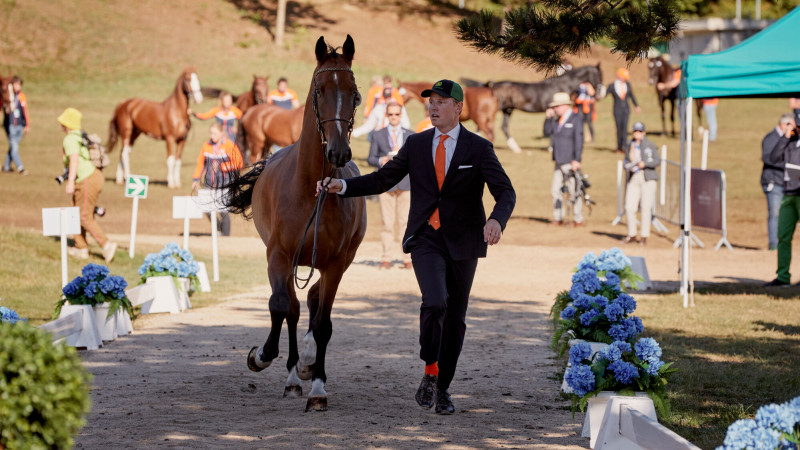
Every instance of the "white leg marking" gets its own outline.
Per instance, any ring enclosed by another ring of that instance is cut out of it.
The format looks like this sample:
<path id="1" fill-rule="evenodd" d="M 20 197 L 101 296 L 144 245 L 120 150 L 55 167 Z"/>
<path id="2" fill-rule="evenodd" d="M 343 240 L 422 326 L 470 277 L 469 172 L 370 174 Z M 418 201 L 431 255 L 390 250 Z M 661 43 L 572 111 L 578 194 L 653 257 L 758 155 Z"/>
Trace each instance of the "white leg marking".
<path id="1" fill-rule="evenodd" d="M 130 156 L 132 148 L 129 146 L 124 146 L 122 152 L 122 156 L 121 160 L 123 164 L 123 171 L 125 182 L 129 178 L 131 170 L 130 169 Z"/>
<path id="2" fill-rule="evenodd" d="M 327 397 L 327 394 L 324 389 L 324 382 L 320 379 L 316 379 L 312 381 L 312 387 L 311 391 L 309 395 L 311 397 Z"/>
<path id="3" fill-rule="evenodd" d="M 192 91 L 193 96 L 197 104 L 203 102 L 203 96 L 200 90 L 200 85 L 199 80 L 195 72 L 190 75 L 190 87 Z"/>
<path id="4" fill-rule="evenodd" d="M 314 364 L 316 360 L 317 346 L 315 340 L 313 336 L 313 332 L 309 331 L 304 338 L 303 341 L 306 344 L 304 349 L 300 356 L 299 360 L 299 364 L 303 366 L 310 366 Z"/>
<path id="5" fill-rule="evenodd" d="M 175 158 L 173 155 L 169 155 L 167 159 L 167 183 L 169 188 L 175 187 L 174 186 L 173 176 L 175 163 Z"/>
<path id="6" fill-rule="evenodd" d="M 176 159 L 175 161 L 174 174 L 173 176 L 176 189 L 181 187 L 181 170 L 182 164 L 180 159 Z"/>
<path id="7" fill-rule="evenodd" d="M 256 355 L 255 362 L 256 365 L 261 368 L 264 369 L 270 366 L 272 362 L 273 361 L 262 361 L 264 346 L 262 345 L 263 346 L 259 347 Z"/>
<path id="8" fill-rule="evenodd" d="M 289 372 L 289 373 L 286 384 L 288 386 L 297 386 L 301 385 L 302 381 L 297 375 L 296 368 L 297 367 L 292 367 L 292 368 Z"/>

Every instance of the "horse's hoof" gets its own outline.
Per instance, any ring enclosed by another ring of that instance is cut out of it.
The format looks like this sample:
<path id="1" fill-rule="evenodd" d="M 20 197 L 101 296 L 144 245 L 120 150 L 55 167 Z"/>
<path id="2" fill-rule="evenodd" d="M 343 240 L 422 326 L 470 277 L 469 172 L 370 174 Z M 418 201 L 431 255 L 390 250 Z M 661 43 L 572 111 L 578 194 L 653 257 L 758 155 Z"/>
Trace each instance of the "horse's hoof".
<path id="1" fill-rule="evenodd" d="M 310 380 L 313 374 L 313 371 L 310 366 L 301 366 L 299 363 L 296 367 L 297 376 L 302 380 Z"/>
<path id="2" fill-rule="evenodd" d="M 256 360 L 258 353 L 258 347 L 253 347 L 250 351 L 247 358 L 247 365 L 250 370 L 255 372 L 259 372 L 267 368 L 271 363 L 271 361 L 265 362 L 263 367 L 257 364 Z"/>
<path id="3" fill-rule="evenodd" d="M 119 185 L 123 185 L 124 183 L 124 181 L 120 179 L 116 179 L 118 180 L 115 180 L 115 184 Z"/>
<path id="4" fill-rule="evenodd" d="M 304 412 L 315 411 L 327 411 L 327 397 L 308 397 L 307 404 Z"/>
<path id="5" fill-rule="evenodd" d="M 302 386 L 296 385 L 286 385 L 283 397 L 300 397 L 303 395 Z"/>

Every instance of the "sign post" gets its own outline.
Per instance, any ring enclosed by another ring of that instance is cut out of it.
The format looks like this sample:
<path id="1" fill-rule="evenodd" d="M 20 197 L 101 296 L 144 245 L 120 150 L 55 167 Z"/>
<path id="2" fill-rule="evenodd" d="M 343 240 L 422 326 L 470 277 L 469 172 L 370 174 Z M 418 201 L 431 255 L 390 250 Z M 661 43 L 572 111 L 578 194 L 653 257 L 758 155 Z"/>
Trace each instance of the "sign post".
<path id="1" fill-rule="evenodd" d="M 43 236 L 60 236 L 61 242 L 61 262 L 62 288 L 68 283 L 67 262 L 67 235 L 71 235 L 80 234 L 80 212 L 78 207 L 64 207 L 60 208 L 42 208 L 43 228 Z"/>
<path id="2" fill-rule="evenodd" d="M 218 249 L 218 242 L 217 213 L 219 210 L 218 201 L 222 191 L 218 190 L 204 189 L 199 189 L 196 202 L 200 208 L 206 212 L 210 213 L 211 219 L 212 250 L 213 272 L 213 281 L 218 282 L 219 278 Z"/>
<path id="3" fill-rule="evenodd" d="M 133 199 L 132 209 L 130 238 L 129 257 L 133 258 L 135 254 L 135 242 L 138 214 L 138 202 L 140 198 L 146 198 L 148 189 L 149 177 L 140 175 L 130 175 L 126 183 L 125 192 L 125 196 Z"/>
<path id="4" fill-rule="evenodd" d="M 202 218 L 202 211 L 193 200 L 192 196 L 173 196 L 173 219 L 184 219 L 184 243 L 183 248 L 188 250 L 189 246 L 188 242 L 189 238 L 189 220 Z"/>

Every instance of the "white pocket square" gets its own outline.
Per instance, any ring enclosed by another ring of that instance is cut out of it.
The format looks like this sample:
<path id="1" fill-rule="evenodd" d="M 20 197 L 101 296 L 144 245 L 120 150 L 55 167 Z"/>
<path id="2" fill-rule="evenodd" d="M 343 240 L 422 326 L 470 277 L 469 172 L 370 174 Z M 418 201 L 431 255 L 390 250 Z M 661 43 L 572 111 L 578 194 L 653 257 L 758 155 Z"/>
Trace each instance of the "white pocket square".
<path id="1" fill-rule="evenodd" d="M 573 126 L 573 124 L 569 123 L 568 123 L 563 126 L 566 128 L 572 128 Z"/>
<path id="2" fill-rule="evenodd" d="M 457 169 L 464 169 L 471 168 L 474 166 L 470 165 L 461 165 L 457 167 L 459 168 Z"/>

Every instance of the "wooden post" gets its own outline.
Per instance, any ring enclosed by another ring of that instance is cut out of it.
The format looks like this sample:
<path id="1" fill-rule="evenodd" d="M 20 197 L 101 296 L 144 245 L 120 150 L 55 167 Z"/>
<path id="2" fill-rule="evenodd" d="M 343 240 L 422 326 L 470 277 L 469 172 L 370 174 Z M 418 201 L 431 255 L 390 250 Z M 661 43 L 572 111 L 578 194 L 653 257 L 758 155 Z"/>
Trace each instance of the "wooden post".
<path id="1" fill-rule="evenodd" d="M 275 42 L 278 47 L 284 47 L 284 36 L 285 30 L 286 12 L 287 0 L 278 0 L 277 19 L 276 29 Z"/>

